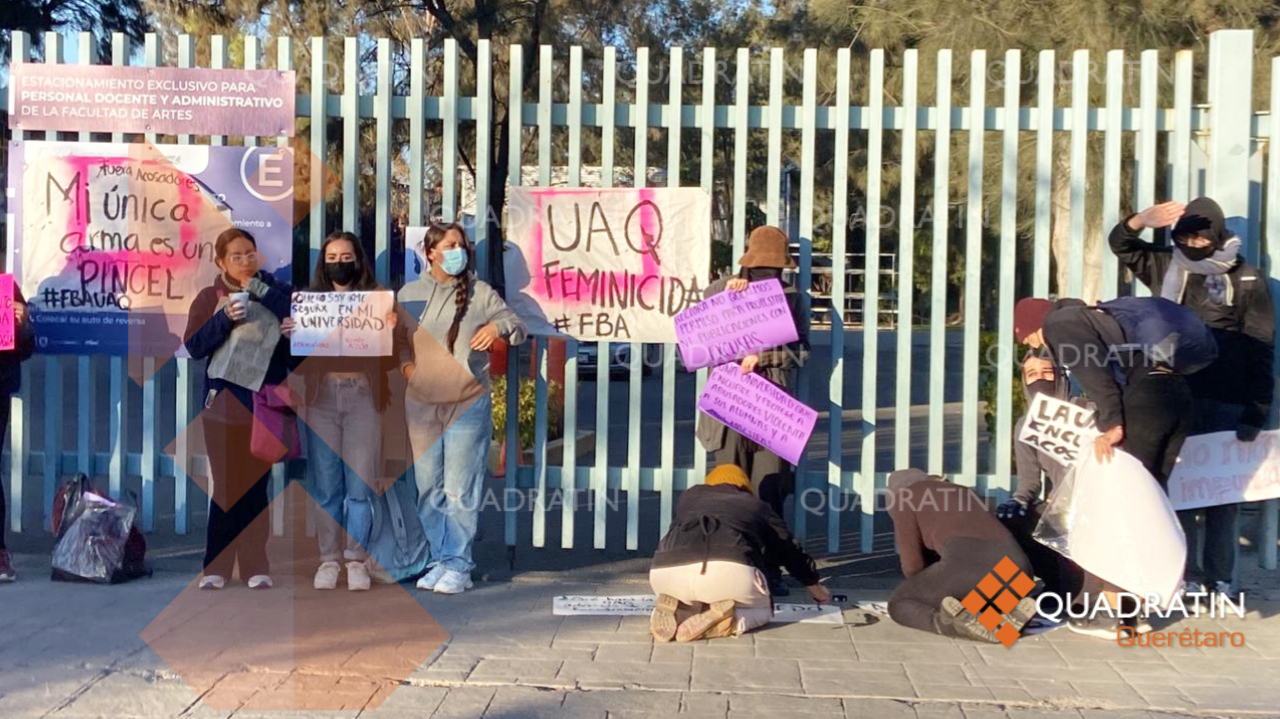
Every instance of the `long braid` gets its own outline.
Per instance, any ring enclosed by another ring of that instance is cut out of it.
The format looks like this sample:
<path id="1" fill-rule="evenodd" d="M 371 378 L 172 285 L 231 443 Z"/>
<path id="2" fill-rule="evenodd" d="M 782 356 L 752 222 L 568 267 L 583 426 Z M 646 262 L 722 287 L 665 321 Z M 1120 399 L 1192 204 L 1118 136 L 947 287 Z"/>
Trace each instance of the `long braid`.
<path id="1" fill-rule="evenodd" d="M 453 354 L 461 322 L 466 313 L 470 299 L 471 273 L 464 271 L 457 280 L 457 289 L 455 293 L 455 314 L 447 336 L 448 347 L 450 354 Z"/>

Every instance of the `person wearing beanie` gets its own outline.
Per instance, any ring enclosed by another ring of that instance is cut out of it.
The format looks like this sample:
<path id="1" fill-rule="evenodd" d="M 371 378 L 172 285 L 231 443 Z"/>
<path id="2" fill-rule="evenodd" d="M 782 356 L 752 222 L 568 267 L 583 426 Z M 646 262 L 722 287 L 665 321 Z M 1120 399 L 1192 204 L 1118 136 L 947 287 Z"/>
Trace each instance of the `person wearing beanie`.
<path id="1" fill-rule="evenodd" d="M 687 641 L 740 635 L 766 623 L 772 618 L 772 601 L 763 569 L 778 562 L 807 587 L 812 598 L 819 602 L 830 601 L 830 594 L 821 583 L 813 561 L 796 542 L 785 524 L 772 508 L 752 493 L 750 479 L 741 467 L 729 464 L 717 466 L 702 483 L 682 493 L 669 529 L 659 544 L 650 569 L 650 582 L 657 599 L 651 618 L 651 632 L 657 641 Z"/>
<path id="2" fill-rule="evenodd" d="M 739 261 L 740 272 L 734 277 L 717 279 L 705 288 L 704 299 L 724 291 L 739 292 L 746 290 L 751 283 L 775 280 L 782 282 L 785 296 L 798 332 L 799 340 L 787 346 L 768 349 L 741 359 L 742 373 L 754 372 L 790 393 L 794 383 L 794 371 L 803 365 L 809 354 L 808 327 L 805 321 L 801 297 L 796 288 L 783 280 L 783 270 L 796 268 L 796 264 L 790 255 L 787 236 L 778 227 L 762 226 L 751 231 L 746 252 Z M 794 491 L 793 468 L 778 455 L 742 437 L 739 433 L 704 413 L 699 412 L 695 434 L 705 450 L 713 452 L 717 465 L 732 464 L 742 468 L 750 479 L 753 490 L 758 497 L 770 505 L 779 517 L 784 516 L 784 502 Z M 776 570 L 768 575 L 771 589 L 779 596 L 787 594 Z"/>
<path id="3" fill-rule="evenodd" d="M 995 631 L 985 628 L 962 603 L 994 569 L 1006 583 L 1026 594 L 1033 585 L 1032 565 L 1012 535 L 988 509 L 984 501 L 971 489 L 949 483 L 939 476 L 926 474 L 919 469 L 905 469 L 890 474 L 887 502 L 904 579 L 887 602 L 890 616 L 897 624 L 941 635 L 994 643 L 1000 642 Z M 1035 600 L 1025 596 L 1006 614 L 1007 622 L 1018 632 L 1035 614 Z"/>
<path id="4" fill-rule="evenodd" d="M 1197 316 L 1164 299 L 1129 297 L 1091 307 L 1076 299 L 1059 300 L 1045 313 L 1047 300 L 1026 298 L 1015 307 L 1015 339 L 1035 350 L 1046 348 L 1059 370 L 1066 370 L 1096 407 L 1096 429 L 1101 433 L 1092 447 L 1099 461 L 1109 461 L 1118 446 L 1140 461 L 1163 488 L 1191 425 L 1191 392 L 1183 375 L 1173 366 L 1191 367 L 1195 362 L 1185 351 L 1193 348 L 1202 354 L 1201 364 L 1211 361 L 1216 348 L 1191 345 L 1196 339 L 1205 338 L 1212 344 L 1212 337 Z M 1115 639 L 1119 621 L 1100 613 L 1096 616 L 1070 620 L 1070 630 L 1090 636 Z M 1085 571 L 1082 588 L 1087 598 L 1103 593 L 1114 607 L 1118 588 Z M 1166 334 L 1175 343 L 1172 347 L 1148 341 L 1147 332 L 1163 332 L 1172 323 L 1182 323 L 1179 332 Z"/>
<path id="5" fill-rule="evenodd" d="M 1192 435 L 1233 430 L 1240 441 L 1254 441 L 1269 416 L 1273 390 L 1272 365 L 1275 324 L 1274 314 L 1265 276 L 1240 257 L 1241 240 L 1228 230 L 1220 206 L 1213 200 L 1203 196 L 1188 203 L 1164 202 L 1127 217 L 1112 230 L 1108 244 L 1122 263 L 1155 294 L 1194 310 L 1213 330 L 1219 349 L 1218 361 L 1206 369 L 1187 377 L 1195 403 Z M 1188 536 L 1188 584 L 1191 590 L 1228 594 L 1234 581 L 1239 536 L 1237 503 L 1178 513 Z M 1172 247 L 1162 247 L 1139 239 L 1143 230 L 1164 228 L 1172 225 Z M 1203 563 L 1195 550 L 1198 515 L 1203 515 L 1205 537 Z"/>

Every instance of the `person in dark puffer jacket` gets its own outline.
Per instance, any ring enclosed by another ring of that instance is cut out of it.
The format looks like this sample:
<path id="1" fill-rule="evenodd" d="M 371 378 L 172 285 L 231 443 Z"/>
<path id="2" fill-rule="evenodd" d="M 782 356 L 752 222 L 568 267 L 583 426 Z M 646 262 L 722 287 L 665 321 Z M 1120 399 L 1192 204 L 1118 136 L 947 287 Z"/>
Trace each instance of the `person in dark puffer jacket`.
<path id="1" fill-rule="evenodd" d="M 762 568 L 780 564 L 805 585 L 815 602 L 830 601 L 830 593 L 821 583 L 812 558 L 796 543 L 786 525 L 767 503 L 752 495 L 750 479 L 737 465 L 720 465 L 707 476 L 704 484 L 690 488 L 681 497 L 669 530 L 660 543 L 651 564 L 650 581 L 658 599 L 651 620 L 651 630 L 657 641 L 683 641 L 739 635 L 767 623 L 772 616 L 772 602 Z"/>
<path id="2" fill-rule="evenodd" d="M 34 353 L 36 342 L 29 318 L 25 299 L 15 281 L 13 300 L 15 336 L 13 349 L 0 350 L 0 427 L 0 431 L 7 433 L 10 416 L 11 398 L 20 390 L 21 382 L 20 364 Z M 0 486 L 0 582 L 12 582 L 17 578 L 5 542 L 5 532 L 8 516 L 3 486 Z M 0 445 L 4 437 L 0 436 Z"/>

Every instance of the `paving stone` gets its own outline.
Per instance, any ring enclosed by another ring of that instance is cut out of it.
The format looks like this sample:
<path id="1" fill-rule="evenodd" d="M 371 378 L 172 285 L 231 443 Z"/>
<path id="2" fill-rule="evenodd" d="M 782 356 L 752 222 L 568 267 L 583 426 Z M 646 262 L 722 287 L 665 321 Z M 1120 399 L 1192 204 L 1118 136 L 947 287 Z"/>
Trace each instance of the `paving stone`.
<path id="1" fill-rule="evenodd" d="M 431 715 L 441 704 L 451 689 L 443 687 L 427 687 L 402 684 L 389 693 L 376 708 L 378 714 L 370 715 L 380 717 L 395 712 L 417 712 L 418 716 L 426 717 Z"/>
<path id="2" fill-rule="evenodd" d="M 989 684 L 988 688 L 996 702 L 1018 702 L 1033 703 L 1038 701 L 1038 698 L 1033 696 L 1026 690 L 1019 687 L 999 686 L 990 686 Z M 966 709 L 966 717 L 970 713 Z"/>
<path id="3" fill-rule="evenodd" d="M 1080 716 L 1078 710 L 1072 709 L 1048 709 L 1017 707 L 1010 707 L 1007 711 L 1008 719 L 1079 719 Z"/>
<path id="4" fill-rule="evenodd" d="M 1126 711 L 1091 709 L 1081 709 L 1080 712 L 1082 719 L 1161 719 L 1156 715 L 1148 711 L 1140 710 Z"/>
<path id="5" fill-rule="evenodd" d="M 974 686 L 961 665 L 909 664 L 903 666 L 907 675 L 917 687 L 924 685 Z"/>
<path id="6" fill-rule="evenodd" d="M 450 688 L 430 717 L 432 719 L 476 719 L 484 715 L 496 693 L 496 689 L 488 687 L 458 687 Z"/>
<path id="7" fill-rule="evenodd" d="M 984 687 L 971 686 L 939 685 L 925 683 L 915 685 L 917 694 L 920 698 L 949 701 L 992 701 L 994 697 L 991 691 Z"/>
<path id="8" fill-rule="evenodd" d="M 1104 706 L 1119 708 L 1123 707 L 1134 708 L 1140 708 L 1146 705 L 1140 694 L 1128 684 L 1121 682 L 1094 682 L 1074 681 L 1070 683 L 1085 700 L 1093 700 Z"/>
<path id="9" fill-rule="evenodd" d="M 500 687 L 495 692 L 482 716 L 491 719 L 510 719 L 517 717 L 524 719 L 576 719 L 590 717 L 594 719 L 605 719 L 605 713 L 601 711 L 588 710 L 571 713 L 566 712 L 563 707 L 565 691 L 549 691 L 520 687 Z"/>
<path id="10" fill-rule="evenodd" d="M 695 653 L 695 647 L 687 644 L 669 643 L 655 644 L 651 647 L 650 663 L 671 663 L 680 664 L 686 667 L 691 667 L 692 660 Z M 708 654 L 708 650 L 716 646 L 710 644 L 696 648 L 699 654 L 708 655 L 714 655 L 714 652 Z M 748 644 L 740 644 L 748 650 L 746 656 L 750 656 L 752 645 Z M 736 642 L 725 642 L 720 644 L 736 645 Z"/>
<path id="11" fill-rule="evenodd" d="M 906 678 L 907 674 L 904 664 L 885 662 L 839 661 L 841 662 L 825 661 L 818 659 L 798 659 L 797 664 L 801 667 L 802 674 L 815 670 L 823 670 L 843 673 L 850 676 L 871 676 L 877 679 Z M 936 668 L 940 665 L 919 665 L 923 667 Z"/>
<path id="12" fill-rule="evenodd" d="M 646 692 L 607 690 L 597 691 L 573 691 L 567 693 L 563 705 L 566 711 L 585 711 L 608 712 L 611 718 L 617 713 L 643 714 L 668 716 L 678 714 L 682 701 L 680 692 Z"/>
<path id="13" fill-rule="evenodd" d="M 762 658 L 792 659 L 814 661 L 833 661 L 842 662 L 858 660 L 858 654 L 852 642 L 810 642 L 791 640 L 767 640 L 759 637 L 755 645 L 755 656 Z"/>
<path id="14" fill-rule="evenodd" d="M 1249 712 L 1265 711 L 1275 713 L 1280 706 L 1280 687 L 1267 688 L 1252 688 L 1247 691 L 1235 688 L 1198 686 L 1184 686 L 1180 692 L 1199 707 L 1210 708 L 1220 711 Z"/>
<path id="15" fill-rule="evenodd" d="M 1171 656 L 1168 661 L 1182 672 L 1189 675 L 1211 675 L 1235 677 L 1248 676 L 1275 678 L 1280 676 L 1280 660 L 1261 659 L 1256 657 L 1238 657 L 1231 654 L 1237 648 L 1220 648 L 1208 659 L 1200 657 Z"/>
<path id="16" fill-rule="evenodd" d="M 969 665 L 969 676 L 985 677 L 1014 678 L 1028 680 L 1044 680 L 1049 679 L 1064 683 L 1072 681 L 1121 681 L 1121 676 L 1111 667 L 1103 662 L 1086 666 L 1056 667 L 1013 665 Z"/>
<path id="17" fill-rule="evenodd" d="M 917 715 L 915 710 L 908 702 L 882 699 L 849 698 L 842 700 L 845 710 L 845 716 L 849 719 L 916 719 Z"/>
<path id="18" fill-rule="evenodd" d="M 747 636 L 704 641 L 693 642 L 686 644 L 693 652 L 691 656 L 714 657 L 754 657 L 756 652 L 756 644 L 749 633 Z"/>
<path id="19" fill-rule="evenodd" d="M 682 692 L 680 714 L 700 718 L 723 718 L 728 716 L 728 696 L 722 694 L 695 692 Z"/>
<path id="20" fill-rule="evenodd" d="M 1024 644 L 1020 640 L 1010 648 L 987 644 L 975 645 L 975 649 L 985 664 L 996 666 L 1048 667 L 1066 667 L 1068 663 L 1055 647 L 1047 644 L 1037 645 Z"/>
<path id="21" fill-rule="evenodd" d="M 960 706 L 965 719 L 1008 719 L 1008 715 L 1004 710 L 988 704 L 967 704 Z"/>
<path id="22" fill-rule="evenodd" d="M 176 681 L 149 681 L 138 676 L 117 673 L 109 675 L 95 683 L 68 705 L 58 710 L 53 717 L 116 717 L 123 719 L 129 717 L 177 716 L 185 709 L 197 702 L 198 695 L 184 683 Z"/>
<path id="23" fill-rule="evenodd" d="M 517 683 L 523 681 L 548 681 L 554 679 L 558 674 L 563 662 L 559 660 L 522 660 L 500 659 L 483 659 L 477 665 L 467 679 L 485 682 L 500 682 Z"/>
<path id="24" fill-rule="evenodd" d="M 1158 662 L 1124 661 L 1109 661 L 1110 666 L 1126 679 L 1137 677 L 1178 677 L 1182 674 L 1171 664 L 1166 661 L 1162 660 Z"/>
<path id="25" fill-rule="evenodd" d="M 729 718 L 767 717 L 773 719 L 779 717 L 819 715 L 823 717 L 838 716 L 844 711 L 840 699 L 798 697 L 778 695 L 729 695 Z"/>
<path id="26" fill-rule="evenodd" d="M 1051 702 L 1065 701 L 1072 702 L 1079 698 L 1079 693 L 1068 681 L 1043 678 L 1025 678 L 1020 680 L 1023 688 L 1040 701 Z"/>
<path id="27" fill-rule="evenodd" d="M 821 696 L 898 698 L 916 698 L 917 694 L 914 686 L 904 674 L 851 672 L 841 669 L 806 669 L 802 673 L 802 680 L 806 694 Z"/>
<path id="28" fill-rule="evenodd" d="M 960 705 L 952 703 L 939 703 L 930 702 L 915 704 L 914 706 L 918 719 L 964 719 L 963 712 Z"/>
<path id="29" fill-rule="evenodd" d="M 944 645 L 957 643 L 953 639 L 929 632 L 925 632 L 899 625 L 887 618 L 883 618 L 872 624 L 859 626 L 849 625 L 847 631 L 850 637 L 855 643 L 864 641 L 873 642 L 897 642 L 919 644 L 940 644 Z"/>
<path id="30" fill-rule="evenodd" d="M 599 662 L 649 662 L 654 649 L 654 645 L 648 644 L 602 644 L 597 647 L 593 660 Z"/>
<path id="31" fill-rule="evenodd" d="M 857 642 L 855 646 L 860 660 L 866 662 L 929 663 L 963 663 L 965 659 L 955 645 L 937 645 L 929 644 L 923 645 L 900 643 L 883 643 Z"/>
<path id="32" fill-rule="evenodd" d="M 730 658 L 707 659 L 695 655 L 690 688 L 696 690 L 764 692 L 769 691 L 802 691 L 799 668 L 794 660 Z"/>
<path id="33" fill-rule="evenodd" d="M 1169 665 L 1167 656 L 1159 651 L 1136 647 L 1122 647 L 1111 641 L 1095 640 L 1091 641 L 1073 642 L 1062 642 L 1052 645 L 1069 664 L 1085 664 L 1098 661 L 1113 662 L 1122 662 L 1129 665 L 1142 664 Z"/>
<path id="34" fill-rule="evenodd" d="M 684 690 L 689 688 L 690 671 L 688 667 L 680 664 L 622 663 L 600 663 L 591 661 L 571 660 L 563 663 L 557 679 L 583 689 L 665 689 Z"/>

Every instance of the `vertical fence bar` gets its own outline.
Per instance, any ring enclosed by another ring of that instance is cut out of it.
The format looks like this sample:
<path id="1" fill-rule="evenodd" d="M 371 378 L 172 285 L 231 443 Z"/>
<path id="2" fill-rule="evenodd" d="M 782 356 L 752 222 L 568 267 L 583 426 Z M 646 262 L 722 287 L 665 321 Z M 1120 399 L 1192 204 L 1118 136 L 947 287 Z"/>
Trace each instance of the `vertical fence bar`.
<path id="1" fill-rule="evenodd" d="M 390 245 L 391 203 L 392 126 L 391 107 L 393 91 L 393 64 L 391 39 L 379 38 L 377 42 L 376 73 L 376 93 L 374 101 L 376 159 L 375 164 L 375 220 L 374 233 L 375 271 L 378 282 L 385 286 L 391 286 L 391 249 Z M 360 232 L 358 226 L 353 223 L 343 229 L 354 232 Z M 451 151 L 446 147 L 446 155 Z"/>
<path id="2" fill-rule="evenodd" d="M 744 47 L 737 50 L 736 67 L 734 120 L 734 187 L 733 210 L 733 247 L 731 268 L 735 267 L 745 250 L 746 224 L 747 168 L 748 154 L 750 91 L 750 51 Z"/>
<path id="3" fill-rule="evenodd" d="M 518 354 L 515 346 L 508 349 L 507 382 L 506 458 L 504 484 L 504 532 L 505 544 L 513 549 L 517 539 L 517 512 L 511 507 L 506 505 L 505 499 L 513 495 L 517 487 L 518 466 L 520 451 L 518 435 L 518 398 L 520 374 L 518 368 Z M 509 153 L 508 184 L 513 187 L 522 184 L 523 85 L 524 79 L 522 46 L 513 44 L 510 48 L 509 77 L 509 99 L 507 112 Z"/>
<path id="4" fill-rule="evenodd" d="M 816 49 L 808 48 L 803 53 L 804 71 L 801 118 L 802 125 L 800 195 L 798 238 L 800 254 L 798 275 L 796 286 L 803 303 L 803 323 L 807 326 L 811 325 L 812 309 L 809 300 L 813 286 L 812 273 L 812 250 L 814 230 L 814 172 L 809 170 L 815 166 L 817 113 L 816 88 L 818 53 Z M 797 538 L 804 539 L 808 532 L 807 522 L 808 514 L 803 499 L 806 495 L 809 461 L 803 452 L 795 470 L 794 493 L 794 531 Z M 809 400 L 810 378 L 808 372 L 800 370 L 797 395 L 804 403 Z"/>
<path id="5" fill-rule="evenodd" d="M 672 517 L 674 497 L 675 413 L 676 375 L 675 343 L 665 343 L 663 347 L 662 377 L 663 389 L 661 408 L 662 414 L 662 434 L 660 464 L 657 489 L 660 494 L 659 536 L 665 536 Z M 669 87 L 667 111 L 667 187 L 680 187 L 680 149 L 682 130 L 682 116 L 683 52 L 681 47 L 672 47 L 669 56 Z"/>
<path id="6" fill-rule="evenodd" d="M 547 470 L 548 413 L 548 357 L 547 346 L 552 338 L 544 337 L 537 340 L 535 358 L 537 368 L 534 455 L 535 491 L 532 522 L 532 546 L 540 548 L 545 546 Z M 552 127 L 554 62 L 553 47 L 544 44 L 540 49 L 538 76 L 539 84 L 539 98 L 537 108 L 539 185 L 545 187 L 551 185 L 552 141 Z"/>
<path id="7" fill-rule="evenodd" d="M 1036 135 L 1036 180 L 1033 267 L 1033 297 L 1046 298 L 1050 292 L 1051 222 L 1053 207 L 1052 194 L 1053 172 L 1054 108 L 1055 57 L 1052 49 L 1039 52 L 1037 85 L 1038 97 Z"/>
<path id="8" fill-rule="evenodd" d="M 1156 121 L 1158 109 L 1158 51 L 1146 50 L 1141 53 L 1140 64 L 1140 100 L 1138 127 L 1136 133 L 1135 204 L 1132 210 L 1139 211 L 1154 204 L 1157 163 L 1156 158 L 1157 138 Z M 1133 283 L 1133 294 L 1140 296 L 1150 296 L 1150 289 L 1134 278 Z M 1163 233 L 1153 231 L 1153 240 L 1159 242 Z"/>
<path id="9" fill-rule="evenodd" d="M 424 224 L 425 215 L 423 206 L 424 146 L 426 127 L 424 113 L 425 91 L 425 42 L 423 38 L 411 38 L 410 43 L 410 70 L 406 113 L 409 124 L 409 186 L 407 223 L 411 226 L 420 226 Z"/>
<path id="10" fill-rule="evenodd" d="M 1102 230 L 1104 243 L 1109 232 L 1119 221 L 1121 161 L 1123 130 L 1123 87 L 1125 62 L 1123 50 L 1111 50 L 1107 55 L 1106 101 L 1103 175 Z M 1105 246 L 1101 248 L 1102 255 L 1099 299 L 1110 300 L 1116 296 L 1118 279 L 1118 264 L 1116 255 Z"/>
<path id="11" fill-rule="evenodd" d="M 716 60 L 716 52 L 714 48 L 704 48 L 702 74 L 701 123 L 701 166 L 700 185 L 711 199 L 713 209 L 715 205 L 715 156 L 714 152 L 716 97 L 716 79 L 718 74 Z M 693 442 L 694 476 L 698 482 L 706 475 L 707 454 L 696 437 Z M 706 367 L 696 371 L 695 397 L 701 397 L 708 374 Z"/>
<path id="12" fill-rule="evenodd" d="M 848 255 L 847 248 L 849 167 L 851 54 L 849 48 L 840 48 L 837 53 L 837 61 L 833 185 L 831 321 L 831 373 L 827 405 L 829 414 L 827 472 L 827 548 L 830 553 L 839 551 L 841 538 L 840 525 L 843 490 L 843 424 L 845 357 L 845 299 Z"/>
<path id="13" fill-rule="evenodd" d="M 359 169 L 357 164 L 361 122 L 359 110 L 359 38 L 347 36 L 344 40 L 344 81 L 341 108 L 343 119 L 343 176 L 342 227 L 346 229 L 358 226 L 358 185 Z"/>
<path id="14" fill-rule="evenodd" d="M 110 486 L 114 488 L 122 487 L 128 464 L 128 428 L 129 424 L 128 399 L 128 385 L 124 362 L 125 358 L 114 356 L 110 358 L 109 397 L 110 410 L 109 427 L 110 456 L 108 472 Z M 127 36 L 122 33 L 112 33 L 111 65 L 119 67 L 128 65 L 131 43 Z M 151 531 L 154 521 L 154 503 L 143 508 L 143 531 Z M 114 143 L 124 143 L 124 133 L 113 133 L 110 141 Z M 147 500 L 144 483 L 144 505 Z M 153 491 L 150 499 L 155 500 Z M 153 377 L 152 382 L 158 381 Z"/>
<path id="15" fill-rule="evenodd" d="M 784 48 L 775 47 L 770 49 L 770 71 L 769 102 L 766 112 L 768 131 L 768 138 L 766 164 L 766 194 L 765 205 L 766 223 L 773 226 L 780 225 L 780 206 L 783 132 L 782 127 L 784 96 L 785 53 Z M 789 228 L 783 228 L 784 232 L 789 235 Z"/>
<path id="16" fill-rule="evenodd" d="M 608 360 L 610 343 L 602 341 L 596 343 L 597 359 L 596 377 L 595 462 L 592 472 L 594 500 L 593 548 L 602 549 L 606 548 L 609 487 L 608 478 L 609 394 L 610 384 Z M 601 114 L 601 187 L 611 187 L 613 182 L 616 88 L 616 48 L 605 47 L 603 59 L 603 78 Z"/>
<path id="17" fill-rule="evenodd" d="M 895 469 L 913 466 L 910 455 L 911 442 L 912 374 L 913 359 L 914 271 L 914 258 L 916 133 L 918 122 L 918 50 L 913 49 L 903 52 L 903 92 L 902 101 L 904 120 L 901 138 L 901 180 L 899 184 L 898 269 L 895 287 L 897 306 L 895 328 L 897 336 L 896 359 L 895 418 Z"/>
<path id="18" fill-rule="evenodd" d="M 45 356 L 44 477 L 43 526 L 50 529 L 53 499 L 62 470 L 62 422 L 64 418 L 63 396 L 62 357 L 57 355 Z M 61 62 L 64 50 L 62 36 L 56 32 L 46 32 L 44 44 L 44 62 L 56 64 Z M 58 136 L 56 131 L 45 131 L 46 141 L 57 141 Z"/>
<path id="19" fill-rule="evenodd" d="M 1067 279 L 1068 296 L 1074 298 L 1083 297 L 1086 244 L 1087 169 L 1089 56 L 1087 50 L 1077 50 L 1073 53 L 1072 86 L 1072 104 L 1070 146 L 1070 208 Z"/>
<path id="20" fill-rule="evenodd" d="M 12 396 L 10 402 L 10 483 L 8 517 L 0 516 L 0 531 L 3 531 L 3 523 L 8 522 L 13 533 L 23 532 L 23 513 L 30 444 L 31 412 L 35 397 L 30 369 L 24 366 L 21 370 L 22 387 L 20 393 Z M 30 38 L 24 31 L 13 31 L 10 35 L 10 52 L 11 62 L 30 62 Z M 14 256 L 16 229 L 10 225 L 6 228 L 7 260 Z M 9 109 L 13 112 L 16 89 L 11 80 L 9 88 Z M 27 132 L 15 128 L 12 132 L 13 141 L 25 141 Z M 5 271 L 12 273 L 14 269 L 11 263 L 6 263 Z M 0 433 L 0 446 L 5 438 Z"/>
<path id="21" fill-rule="evenodd" d="M 1171 192 L 1171 199 L 1185 204 L 1191 199 L 1190 194 L 1191 150 L 1193 142 L 1191 127 L 1192 119 L 1192 86 L 1194 75 L 1194 52 L 1190 50 L 1180 50 L 1175 53 L 1174 96 L 1174 126 L 1171 134 L 1169 154 L 1172 167 Z M 1273 135 L 1269 141 L 1273 143 L 1280 139 Z M 1133 208 L 1138 211 L 1144 208 Z"/>
<path id="22" fill-rule="evenodd" d="M 1267 249 L 1267 267 L 1274 314 L 1280 317 L 1280 292 L 1275 290 L 1280 280 L 1280 57 L 1274 57 L 1271 63 L 1271 83 L 1269 124 L 1266 227 Z M 1277 539 L 1280 534 L 1280 500 L 1272 499 L 1262 504 L 1259 537 L 1262 567 L 1274 571 L 1277 567 Z M 1280 348 L 1277 349 L 1273 365 L 1273 376 L 1280 376 Z M 1268 426 L 1274 427 L 1279 409 L 1273 401 Z M 1179 53 L 1179 85 L 1183 82 L 1181 53 Z M 1190 76 L 1189 70 L 1191 63 L 1188 58 L 1187 93 L 1189 97 Z"/>
<path id="23" fill-rule="evenodd" d="M 147 356 L 141 358 L 143 383 L 142 390 L 142 414 L 141 499 L 142 531 L 147 532 L 154 530 L 156 478 L 159 473 L 158 420 L 158 402 L 157 389 L 160 377 L 156 374 L 155 357 Z M 190 67 L 194 61 L 194 39 L 188 36 L 184 42 L 180 37 L 180 49 L 184 50 L 186 66 Z M 111 493 L 115 496 L 122 490 L 117 479 L 113 477 Z M 127 415 L 127 395 L 122 394 L 119 399 Z M 184 485 L 183 490 L 183 508 L 186 504 Z M 112 381 L 114 385 L 116 373 L 113 368 Z M 121 473 L 118 480 L 122 481 L 125 473 Z M 124 455 L 127 465 L 127 450 Z M 121 435 L 122 442 L 128 441 Z M 175 504 L 177 495 L 175 490 Z"/>
<path id="24" fill-rule="evenodd" d="M 982 357 L 984 363 L 996 362 L 997 400 L 994 471 L 999 489 L 1009 490 L 1012 472 L 1013 405 L 1011 376 L 1016 348 L 1010 339 L 1013 335 L 1013 309 L 1016 301 L 1018 152 L 1020 131 L 1020 86 L 1021 51 L 1008 49 L 1005 54 L 1004 103 L 1002 143 L 1002 187 L 1000 228 L 998 321 L 995 347 L 999 348 L 996 357 Z"/>
<path id="25" fill-rule="evenodd" d="M 77 379 L 77 412 L 80 419 L 77 423 L 77 471 L 91 477 L 95 475 L 93 459 L 93 437 L 90 429 L 95 424 L 87 420 L 93 416 L 93 398 L 95 393 L 91 393 L 91 364 L 98 365 L 97 361 L 87 355 L 82 355 L 76 357 Z M 81 32 L 77 34 L 78 65 L 92 65 L 98 62 L 97 44 L 90 32 Z M 108 489 L 111 496 L 118 499 L 122 496 L 123 486 L 111 482 Z M 82 142 L 92 142 L 92 132 L 79 132 L 78 139 Z M 144 526 L 147 522 L 149 508 L 154 513 L 153 507 L 146 506 L 145 501 L 142 507 Z"/>
<path id="26" fill-rule="evenodd" d="M 642 415 L 642 364 L 644 345 L 632 342 L 630 346 L 629 411 L 629 430 L 627 478 L 627 550 L 637 550 L 639 545 L 639 508 L 640 494 Z M 635 126 L 634 143 L 634 188 L 647 187 L 647 161 L 649 82 L 649 48 L 637 48 L 636 53 L 636 81 L 634 103 L 631 111 Z M 600 357 L 597 362 L 606 362 L 608 358 Z"/>
<path id="27" fill-rule="evenodd" d="M 861 506 L 860 529 L 860 549 L 865 553 L 872 551 L 874 536 L 874 516 L 876 476 L 878 340 L 879 320 L 879 294 L 881 178 L 884 113 L 884 51 L 876 48 L 870 55 L 868 162 L 864 287 L 862 311 L 863 333 L 862 416 L 861 469 L 856 486 Z"/>
<path id="28" fill-rule="evenodd" d="M 1221 207 L 1228 226 L 1242 238 L 1242 253 L 1248 262 L 1256 264 L 1259 258 L 1260 238 L 1248 230 L 1251 144 L 1253 108 L 1252 95 L 1254 32 L 1250 30 L 1218 30 L 1209 35 L 1208 102 L 1212 112 L 1212 129 L 1208 137 L 1207 195 L 1213 197 Z"/>
<path id="29" fill-rule="evenodd" d="M 575 528 L 577 455 L 578 407 L 578 342 L 570 338 L 566 343 L 564 377 L 564 434 L 562 443 L 561 498 L 561 548 L 573 549 Z M 581 185 L 581 156 L 583 71 L 582 48 L 576 45 L 570 48 L 569 83 L 570 94 L 568 112 L 568 180 L 570 186 L 577 187 Z"/>
<path id="30" fill-rule="evenodd" d="M 444 69 L 441 100 L 442 134 L 441 186 L 442 202 L 441 213 L 448 223 L 457 220 L 457 187 L 458 109 L 458 64 L 457 41 L 453 38 L 445 38 L 443 50 Z"/>
<path id="31" fill-rule="evenodd" d="M 973 487 L 977 485 L 978 398 L 979 352 L 982 252 L 983 229 L 982 224 L 982 195 L 984 166 L 985 102 L 985 51 L 979 50 L 971 54 L 970 102 L 969 107 L 969 149 L 967 172 L 965 271 L 963 356 L 964 378 L 962 436 L 962 483 Z"/>
<path id="32" fill-rule="evenodd" d="M 492 64 L 489 41 L 482 39 L 477 42 L 476 83 L 476 146 L 475 151 L 477 175 L 475 179 L 475 204 L 477 221 L 473 229 L 477 246 L 483 245 L 493 250 L 489 241 L 501 242 L 501 237 L 489 238 L 488 211 L 490 201 L 489 182 L 492 148 Z M 486 260 L 480 274 L 482 279 L 491 283 L 496 281 L 487 273 L 490 266 Z"/>
<path id="33" fill-rule="evenodd" d="M 947 316 L 950 157 L 951 129 L 952 56 L 950 50 L 942 49 L 937 54 L 936 122 L 934 160 L 933 225 L 931 248 L 930 348 L 928 471 L 933 474 L 943 474 L 945 463 L 945 371 L 947 344 L 946 320 Z"/>
<path id="34" fill-rule="evenodd" d="M 309 218 L 310 257 L 308 265 L 313 267 L 317 260 L 326 230 L 325 184 L 323 177 L 328 160 L 328 131 L 326 54 L 327 50 L 324 37 L 311 37 L 310 42 L 311 53 L 310 88 L 310 141 L 313 158 L 321 167 L 310 167 L 309 205 L 312 209 Z M 411 183 L 419 174 L 411 173 Z"/>

